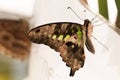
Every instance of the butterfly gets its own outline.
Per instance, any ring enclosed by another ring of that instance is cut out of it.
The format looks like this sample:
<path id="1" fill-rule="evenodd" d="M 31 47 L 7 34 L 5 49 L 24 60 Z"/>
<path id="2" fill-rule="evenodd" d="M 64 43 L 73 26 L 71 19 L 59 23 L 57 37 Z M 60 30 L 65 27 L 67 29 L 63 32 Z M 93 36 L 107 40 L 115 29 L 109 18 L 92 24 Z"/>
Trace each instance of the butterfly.
<path id="1" fill-rule="evenodd" d="M 58 52 L 60 52 L 60 56 L 63 58 L 61 59 L 67 64 L 65 65 L 71 68 L 70 72 L 70 76 L 74 76 L 75 72 L 84 66 L 85 58 L 84 44 L 85 46 L 86 44 L 87 49 L 92 53 L 94 54 L 95 52 L 95 50 L 91 40 L 91 35 L 93 30 L 93 26 L 91 22 L 87 19 L 85 21 L 84 19 L 84 24 L 82 25 L 77 23 L 69 22 L 62 22 L 50 23 L 38 26 L 38 27 L 32 29 L 27 33 L 29 40 L 35 43 L 40 44 L 44 44 L 49 46 L 53 49 Z"/>

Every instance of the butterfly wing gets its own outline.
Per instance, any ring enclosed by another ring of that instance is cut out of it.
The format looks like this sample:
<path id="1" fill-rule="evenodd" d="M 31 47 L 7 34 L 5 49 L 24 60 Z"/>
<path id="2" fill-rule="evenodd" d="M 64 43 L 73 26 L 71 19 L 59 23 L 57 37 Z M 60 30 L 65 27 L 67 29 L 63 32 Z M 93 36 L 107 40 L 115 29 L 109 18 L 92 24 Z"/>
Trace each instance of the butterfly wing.
<path id="1" fill-rule="evenodd" d="M 65 22 L 63 23 L 55 23 L 47 24 L 37 27 L 33 29 L 28 32 L 28 37 L 30 40 L 31 41 L 38 44 L 45 44 L 49 46 L 57 51 L 59 51 L 58 47 L 59 48 L 68 38 L 70 38 L 71 35 L 76 34 L 77 30 L 76 26 L 81 27 L 81 25 L 79 24 L 73 23 L 69 23 Z"/>
<path id="2" fill-rule="evenodd" d="M 35 28 L 28 32 L 28 38 L 33 42 L 40 44 L 45 44 L 49 46 L 53 49 L 59 52 L 60 52 L 60 56 L 61 56 L 63 61 L 67 63 L 65 64 L 70 67 L 71 67 L 70 77 L 71 76 L 73 76 L 76 70 L 77 70 L 82 67 L 83 67 L 84 63 L 85 56 L 84 53 L 84 38 L 83 33 L 81 27 L 82 25 L 74 23 L 51 23 L 53 24 L 48 24 L 40 26 L 36 28 Z"/>

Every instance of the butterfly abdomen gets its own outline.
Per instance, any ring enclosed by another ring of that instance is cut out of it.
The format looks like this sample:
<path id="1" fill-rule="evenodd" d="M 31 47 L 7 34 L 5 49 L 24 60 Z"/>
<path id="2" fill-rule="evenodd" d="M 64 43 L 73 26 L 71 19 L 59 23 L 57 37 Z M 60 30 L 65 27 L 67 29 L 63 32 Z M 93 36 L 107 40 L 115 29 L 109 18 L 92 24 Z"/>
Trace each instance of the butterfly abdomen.
<path id="1" fill-rule="evenodd" d="M 86 39 L 86 43 L 85 43 L 87 48 L 91 53 L 95 53 L 95 50 L 91 40 L 88 38 Z"/>

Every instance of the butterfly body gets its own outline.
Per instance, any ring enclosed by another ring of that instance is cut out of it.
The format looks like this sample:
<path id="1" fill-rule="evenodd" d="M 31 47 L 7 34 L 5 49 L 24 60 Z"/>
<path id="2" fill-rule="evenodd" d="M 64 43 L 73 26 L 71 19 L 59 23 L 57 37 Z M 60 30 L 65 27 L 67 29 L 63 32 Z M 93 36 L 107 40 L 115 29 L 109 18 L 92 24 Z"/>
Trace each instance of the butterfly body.
<path id="1" fill-rule="evenodd" d="M 40 44 L 44 44 L 49 46 L 53 49 L 59 52 L 60 52 L 60 56 L 61 56 L 63 61 L 66 62 L 66 65 L 71 68 L 70 76 L 74 76 L 76 70 L 78 70 L 78 69 L 83 67 L 84 65 L 85 57 L 84 50 L 84 46 L 86 43 L 86 46 L 90 52 L 95 53 L 95 51 L 91 41 L 91 38 L 92 26 L 89 20 L 85 19 L 87 20 L 85 20 L 83 25 L 77 23 L 67 22 L 52 23 L 48 24 L 42 25 L 33 29 L 28 32 L 28 37 L 32 42 Z"/>

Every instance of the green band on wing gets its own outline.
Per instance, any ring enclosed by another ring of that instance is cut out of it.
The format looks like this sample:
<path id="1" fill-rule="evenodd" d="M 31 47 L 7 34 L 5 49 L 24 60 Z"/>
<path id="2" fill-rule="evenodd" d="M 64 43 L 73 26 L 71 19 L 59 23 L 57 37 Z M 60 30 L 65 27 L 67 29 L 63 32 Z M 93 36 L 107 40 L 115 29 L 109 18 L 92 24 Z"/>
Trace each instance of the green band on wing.
<path id="1" fill-rule="evenodd" d="M 69 37 L 70 39 L 70 35 L 66 35 L 64 39 L 65 42 Z"/>
<path id="2" fill-rule="evenodd" d="M 64 36 L 62 35 L 61 34 L 58 38 L 59 41 L 62 41 Z"/>
<path id="3" fill-rule="evenodd" d="M 54 35 L 53 34 L 52 39 L 56 39 L 57 37 L 58 36 Z"/>
<path id="4" fill-rule="evenodd" d="M 82 35 L 82 33 L 79 27 L 76 29 L 78 29 L 77 36 L 78 34 L 78 39 L 81 39 Z"/>

